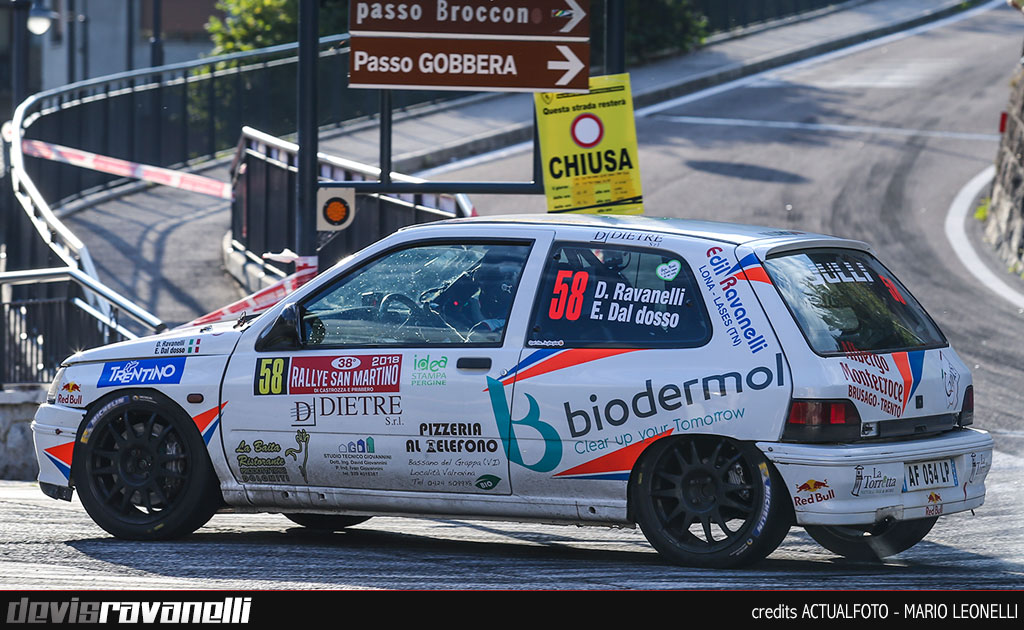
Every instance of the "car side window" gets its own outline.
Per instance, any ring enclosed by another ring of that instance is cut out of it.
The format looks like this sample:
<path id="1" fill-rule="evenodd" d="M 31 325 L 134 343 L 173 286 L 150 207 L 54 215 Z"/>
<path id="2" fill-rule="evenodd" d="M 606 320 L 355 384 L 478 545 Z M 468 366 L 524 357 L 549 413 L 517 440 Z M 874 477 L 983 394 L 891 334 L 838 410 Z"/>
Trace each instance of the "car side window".
<path id="1" fill-rule="evenodd" d="M 305 347 L 430 345 L 439 344 L 501 344 L 518 284 L 531 247 L 529 243 L 432 243 L 416 245 L 387 253 L 347 275 L 303 304 L 301 311 Z"/>
<path id="2" fill-rule="evenodd" d="M 586 244 L 556 243 L 546 266 L 536 303 L 527 345 L 533 347 L 694 347 L 704 345 L 710 339 L 712 327 L 690 267 L 682 257 L 672 252 L 645 248 L 592 246 Z"/>

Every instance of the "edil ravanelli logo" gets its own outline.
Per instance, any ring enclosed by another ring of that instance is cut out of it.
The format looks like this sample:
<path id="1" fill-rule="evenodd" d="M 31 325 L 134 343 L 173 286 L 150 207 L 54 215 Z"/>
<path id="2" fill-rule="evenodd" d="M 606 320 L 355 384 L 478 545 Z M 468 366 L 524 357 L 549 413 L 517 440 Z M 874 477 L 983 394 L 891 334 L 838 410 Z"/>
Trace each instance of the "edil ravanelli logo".
<path id="1" fill-rule="evenodd" d="M 561 437 L 553 426 L 540 419 L 538 402 L 530 395 L 524 393 L 529 405 L 526 415 L 521 420 L 512 420 L 509 404 L 504 393 L 504 387 L 500 381 L 487 377 L 489 395 L 498 430 L 509 461 L 536 472 L 549 472 L 555 469 L 560 463 L 563 451 Z M 539 461 L 529 464 L 525 462 L 517 441 L 516 426 L 529 427 L 536 431 L 544 441 L 544 452 Z"/>
<path id="2" fill-rule="evenodd" d="M 447 384 L 447 375 L 446 370 L 448 363 L 448 356 L 424 355 L 414 355 L 412 363 L 411 382 L 410 384 L 414 386 L 443 386 Z"/>

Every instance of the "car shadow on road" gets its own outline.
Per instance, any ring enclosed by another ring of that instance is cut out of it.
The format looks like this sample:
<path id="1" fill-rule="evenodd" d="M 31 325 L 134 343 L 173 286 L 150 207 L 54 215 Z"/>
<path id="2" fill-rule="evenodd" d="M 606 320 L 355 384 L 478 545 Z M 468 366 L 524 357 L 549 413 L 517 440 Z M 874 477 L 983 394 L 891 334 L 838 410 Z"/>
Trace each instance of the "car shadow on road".
<path id="1" fill-rule="evenodd" d="M 917 589 L 1024 588 L 1024 566 L 928 541 L 883 563 L 850 562 L 837 557 L 817 546 L 802 530 L 795 529 L 773 555 L 750 568 L 723 570 L 686 568 L 667 564 L 631 530 L 565 528 L 565 532 L 552 533 L 552 527 L 481 524 L 477 522 L 415 519 L 404 532 L 399 519 L 376 519 L 341 532 L 324 532 L 276 523 L 263 528 L 207 527 L 186 538 L 168 542 L 136 542 L 105 538 L 78 539 L 66 544 L 94 560 L 121 567 L 128 576 L 138 571 L 180 579 L 196 579 L 196 588 L 324 589 L 359 588 L 382 589 L 521 589 L 544 590 L 573 589 L 820 589 L 841 590 L 864 589 L 894 590 Z"/>

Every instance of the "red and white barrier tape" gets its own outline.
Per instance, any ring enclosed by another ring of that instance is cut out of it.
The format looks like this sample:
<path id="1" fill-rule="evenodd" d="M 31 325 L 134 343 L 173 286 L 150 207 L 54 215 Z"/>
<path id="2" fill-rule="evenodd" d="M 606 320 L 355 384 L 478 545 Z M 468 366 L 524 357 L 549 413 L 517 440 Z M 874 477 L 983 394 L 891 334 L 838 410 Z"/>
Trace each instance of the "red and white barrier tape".
<path id="1" fill-rule="evenodd" d="M 272 307 L 285 297 L 316 276 L 318 271 L 317 257 L 313 256 L 295 258 L 296 272 L 272 285 L 213 312 L 202 316 L 184 325 L 193 326 L 213 323 L 230 319 L 244 312 L 250 315 L 260 313 Z"/>
<path id="2" fill-rule="evenodd" d="M 232 199 L 231 184 L 211 178 L 105 156 L 81 150 L 36 140 L 22 140 L 22 150 L 26 155 L 55 161 L 110 174 L 138 179 L 187 191 L 228 200 Z"/>

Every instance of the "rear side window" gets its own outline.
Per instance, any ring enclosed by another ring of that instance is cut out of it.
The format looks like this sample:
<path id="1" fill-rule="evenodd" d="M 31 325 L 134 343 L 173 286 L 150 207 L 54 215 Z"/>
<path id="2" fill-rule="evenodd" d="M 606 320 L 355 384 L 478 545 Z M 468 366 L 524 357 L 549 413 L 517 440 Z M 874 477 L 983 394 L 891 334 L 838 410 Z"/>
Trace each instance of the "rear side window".
<path id="1" fill-rule="evenodd" d="M 886 352 L 944 346 L 947 341 L 921 306 L 898 280 L 873 257 L 861 250 L 817 249 L 800 252 L 790 252 L 768 257 L 764 266 L 814 351 L 823 354 L 858 351 Z"/>
<path id="2" fill-rule="evenodd" d="M 710 339 L 711 325 L 689 266 L 680 255 L 667 251 L 642 248 L 594 247 L 582 244 L 556 243 L 544 272 L 527 342 L 530 347 L 693 347 L 703 345 Z"/>

